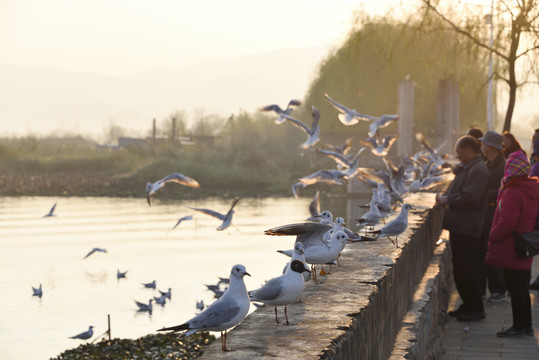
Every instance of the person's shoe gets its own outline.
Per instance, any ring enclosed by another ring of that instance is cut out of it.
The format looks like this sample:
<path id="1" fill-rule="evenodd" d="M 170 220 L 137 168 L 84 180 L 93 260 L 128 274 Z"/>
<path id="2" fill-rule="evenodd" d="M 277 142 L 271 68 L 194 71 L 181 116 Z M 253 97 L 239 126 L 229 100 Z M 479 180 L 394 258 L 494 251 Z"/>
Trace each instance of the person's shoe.
<path id="1" fill-rule="evenodd" d="M 492 293 L 487 300 L 487 302 L 496 303 L 506 301 L 506 298 L 504 293 L 500 293 L 494 292 L 496 293 Z"/>
<path id="2" fill-rule="evenodd" d="M 495 334 L 499 337 L 500 337 L 521 338 L 526 336 L 526 332 L 524 329 L 520 330 L 514 330 L 512 327 L 508 329 L 503 331 L 498 332 Z"/>
<path id="3" fill-rule="evenodd" d="M 534 336 L 534 330 L 532 326 L 531 326 L 527 328 L 526 327 L 525 332 L 526 336 Z"/>
<path id="4" fill-rule="evenodd" d="M 455 310 L 448 311 L 448 316 L 453 317 L 458 317 L 460 315 L 465 314 L 459 309 Z"/>
<path id="5" fill-rule="evenodd" d="M 534 290 L 539 290 L 539 282 L 533 281 L 535 282 L 533 282 L 529 285 L 529 289 Z"/>
<path id="6" fill-rule="evenodd" d="M 457 320 L 460 321 L 464 322 L 473 321 L 478 321 L 486 318 L 485 313 L 483 312 L 469 312 L 467 313 L 460 314 L 457 316 Z"/>

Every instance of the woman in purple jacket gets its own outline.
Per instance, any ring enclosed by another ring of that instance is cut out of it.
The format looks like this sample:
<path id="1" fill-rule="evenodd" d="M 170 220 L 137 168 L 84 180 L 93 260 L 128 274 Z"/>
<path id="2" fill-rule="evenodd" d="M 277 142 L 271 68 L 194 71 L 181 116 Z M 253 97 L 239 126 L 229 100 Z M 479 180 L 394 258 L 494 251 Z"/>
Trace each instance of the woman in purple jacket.
<path id="1" fill-rule="evenodd" d="M 539 191 L 537 180 L 529 177 L 530 165 L 526 155 L 520 149 L 509 155 L 506 161 L 504 174 L 497 201 L 497 205 L 490 233 L 486 258 L 486 263 L 503 268 L 506 285 L 511 297 L 511 303 L 513 318 L 513 327 L 497 333 L 497 337 L 516 337 L 533 336 L 533 329 L 531 321 L 531 304 L 528 286 L 528 272 L 531 268 L 533 257 L 523 259 L 516 256 L 512 234 L 514 230 L 522 234 L 533 230 L 538 209 Z"/>

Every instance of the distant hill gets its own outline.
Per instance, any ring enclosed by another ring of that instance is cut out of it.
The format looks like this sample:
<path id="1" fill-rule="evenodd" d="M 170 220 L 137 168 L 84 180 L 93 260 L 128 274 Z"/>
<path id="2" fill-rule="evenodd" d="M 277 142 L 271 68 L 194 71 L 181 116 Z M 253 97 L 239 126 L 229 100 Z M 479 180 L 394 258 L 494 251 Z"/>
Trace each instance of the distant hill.
<path id="1" fill-rule="evenodd" d="M 175 69 L 152 69 L 130 76 L 118 77 L 86 72 L 70 72 L 46 67 L 0 64 L 0 136 L 31 133 L 38 134 L 49 134 L 54 131 L 67 132 L 100 136 L 112 121 L 122 127 L 144 132 L 150 129 L 152 118 L 162 119 L 177 110 L 185 110 L 190 117 L 194 109 L 203 109 L 205 114 L 216 114 L 226 117 L 241 110 L 252 112 L 260 106 L 275 103 L 284 105 L 292 98 L 303 98 L 308 87 L 310 79 L 327 50 L 322 47 L 298 48 L 241 57 L 233 60 L 208 63 Z"/>

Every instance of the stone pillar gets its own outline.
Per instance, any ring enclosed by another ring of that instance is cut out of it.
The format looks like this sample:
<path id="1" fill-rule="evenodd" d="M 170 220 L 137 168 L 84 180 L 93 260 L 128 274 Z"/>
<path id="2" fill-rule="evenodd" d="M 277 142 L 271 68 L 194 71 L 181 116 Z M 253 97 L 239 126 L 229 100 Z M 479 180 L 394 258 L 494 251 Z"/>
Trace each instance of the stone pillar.
<path id="1" fill-rule="evenodd" d="M 446 141 L 445 146 L 439 150 L 443 153 L 453 154 L 454 146 L 459 137 L 459 86 L 452 76 L 447 77 L 439 82 L 438 97 L 438 111 L 437 134 L 438 140 L 437 145 L 433 144 L 434 148 Z"/>
<path id="2" fill-rule="evenodd" d="M 398 108 L 399 120 L 397 121 L 399 138 L 396 143 L 397 149 L 397 157 L 400 158 L 404 156 L 410 156 L 414 153 L 412 152 L 414 134 L 413 123 L 414 97 L 414 83 L 407 78 L 407 79 L 399 84 L 398 91 Z"/>

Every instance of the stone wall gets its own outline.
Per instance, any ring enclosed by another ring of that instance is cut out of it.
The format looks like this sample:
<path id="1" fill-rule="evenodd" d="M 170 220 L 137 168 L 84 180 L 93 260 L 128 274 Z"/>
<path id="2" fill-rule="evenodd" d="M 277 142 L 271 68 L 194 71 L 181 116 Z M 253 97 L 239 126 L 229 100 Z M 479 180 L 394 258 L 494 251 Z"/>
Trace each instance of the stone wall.
<path id="1" fill-rule="evenodd" d="M 236 351 L 222 353 L 220 341 L 215 341 L 204 353 L 201 359 L 263 359 L 267 358 L 290 359 L 388 359 L 392 354 L 395 342 L 414 297 L 417 287 L 432 261 L 435 244 L 441 233 L 442 209 L 434 204 L 434 193 L 418 193 L 411 195 L 405 200 L 415 208 L 409 213 L 409 229 L 399 237 L 400 248 L 396 248 L 388 239 L 382 239 L 372 242 L 358 242 L 347 246 L 340 260 L 342 267 L 332 269 L 331 274 L 319 277 L 320 285 L 309 281 L 302 296 L 302 302 L 288 306 L 288 316 L 293 326 L 276 325 L 273 307 L 261 308 L 252 313 L 238 326 L 228 333 L 228 346 Z M 278 307 L 279 318 L 284 320 L 283 308 Z M 406 346 L 398 346 L 402 353 L 406 352 Z"/>

